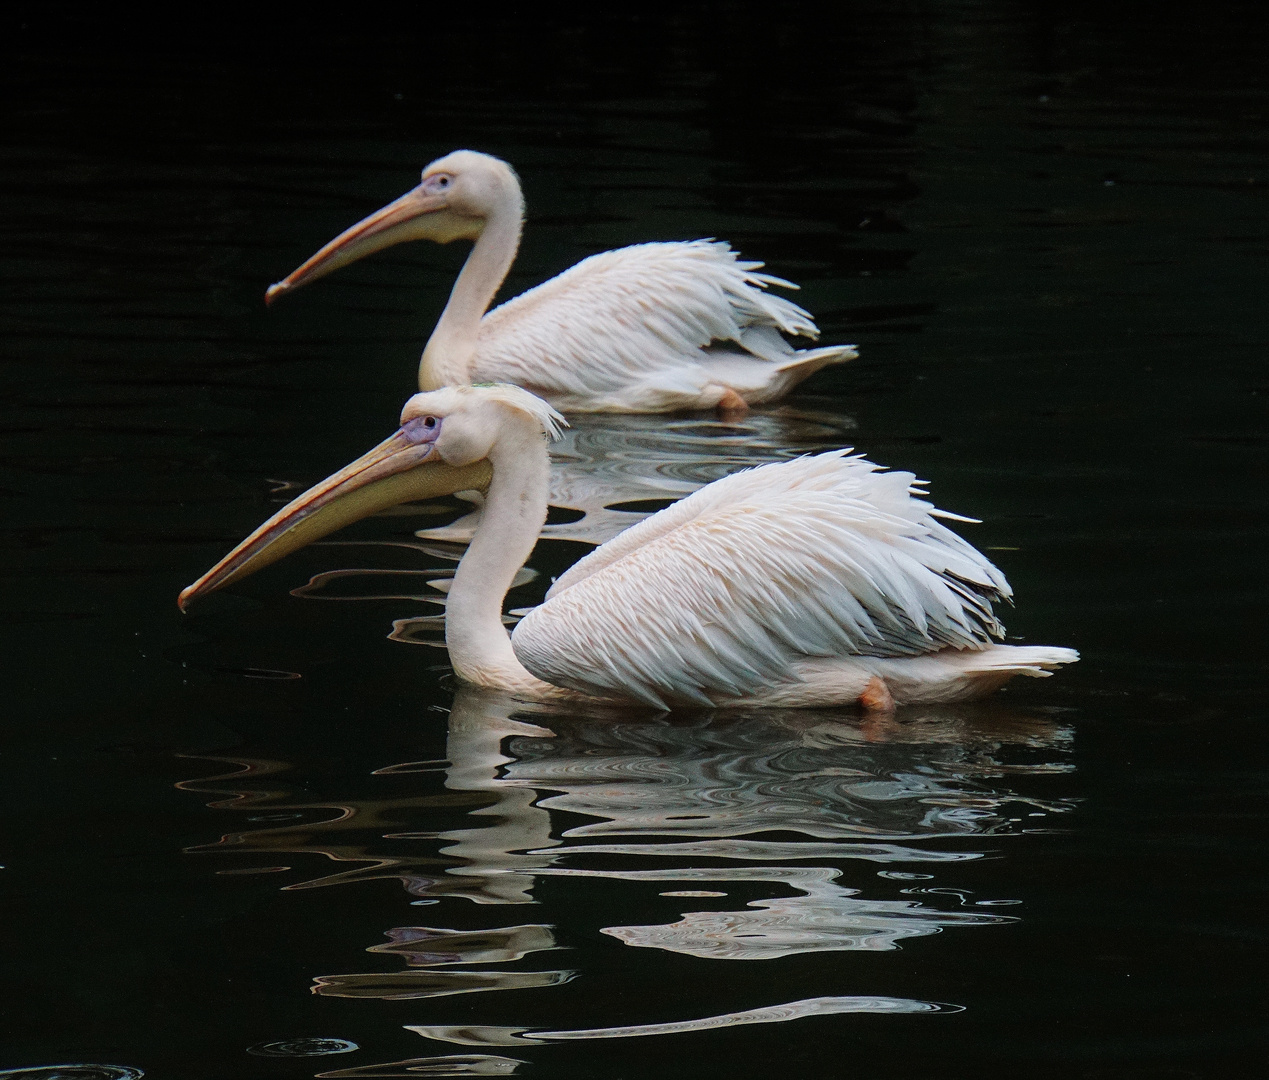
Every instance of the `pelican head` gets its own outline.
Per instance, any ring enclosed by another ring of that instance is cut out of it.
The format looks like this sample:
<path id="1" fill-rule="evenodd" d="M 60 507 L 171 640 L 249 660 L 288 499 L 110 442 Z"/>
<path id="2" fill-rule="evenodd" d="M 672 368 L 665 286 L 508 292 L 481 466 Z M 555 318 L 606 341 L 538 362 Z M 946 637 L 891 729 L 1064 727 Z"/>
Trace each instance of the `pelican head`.
<path id="1" fill-rule="evenodd" d="M 564 419 L 537 396 L 509 384 L 450 387 L 414 395 L 404 406 L 398 431 L 352 463 L 310 488 L 270 518 L 177 598 L 182 611 L 193 600 L 239 580 L 346 525 L 400 503 L 468 490 L 488 490 L 497 448 L 511 432 L 540 441 L 542 434 L 557 438 Z"/>
<path id="2" fill-rule="evenodd" d="M 344 231 L 284 279 L 270 286 L 266 293 L 266 302 L 379 250 L 402 242 L 425 239 L 444 244 L 459 239 L 477 240 L 495 215 L 514 216 L 516 231 L 523 216 L 523 202 L 518 176 L 509 164 L 493 156 L 469 150 L 457 150 L 433 162 L 423 170 L 420 185 Z"/>

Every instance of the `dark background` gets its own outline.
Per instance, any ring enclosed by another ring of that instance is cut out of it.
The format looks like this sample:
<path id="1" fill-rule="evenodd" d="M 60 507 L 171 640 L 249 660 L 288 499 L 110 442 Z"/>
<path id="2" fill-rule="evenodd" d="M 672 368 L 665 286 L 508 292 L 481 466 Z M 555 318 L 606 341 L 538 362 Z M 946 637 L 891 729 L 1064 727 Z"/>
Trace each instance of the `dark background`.
<path id="1" fill-rule="evenodd" d="M 158 15 L 41 5 L 3 16 L 3 477 L 6 834 L 0 1067 L 94 1060 L 135 1065 L 153 1076 L 312 1075 L 307 1067 L 243 1057 L 244 1047 L 276 1036 L 360 1031 L 369 1004 L 307 997 L 312 974 L 354 968 L 403 894 L 388 882 L 283 894 L 269 877 L 215 876 L 207 854 L 183 853 L 231 829 L 201 797 L 172 785 L 225 768 L 188 755 L 288 761 L 288 806 L 356 801 L 382 765 L 444 755 L 437 654 L 384 640 L 409 603 L 310 604 L 286 592 L 325 565 L 316 549 L 253 579 L 213 610 L 180 619 L 173 597 L 270 511 L 274 481 L 315 481 L 388 433 L 464 251 L 413 245 L 354 266 L 266 313 L 262 291 L 342 228 L 412 186 L 421 165 L 459 145 L 503 155 L 522 173 L 530 218 L 508 296 L 599 250 L 645 240 L 720 236 L 797 282 L 827 341 L 859 341 L 860 359 L 817 376 L 799 399 L 853 419 L 860 450 L 929 479 L 939 505 L 986 519 L 970 539 L 991 548 L 1019 594 L 1010 632 L 1082 650 L 1078 667 L 1014 695 L 1033 707 L 1067 710 L 1076 765 L 1059 794 L 1081 804 L 1060 833 L 1032 837 L 993 872 L 1028 905 L 1022 929 L 888 955 L 895 966 L 971 1008 L 905 1033 L 822 1020 L 604 1047 L 552 1057 L 540 1075 L 807 1075 L 1163 1077 L 1253 1075 L 1263 1067 L 1264 567 L 1269 42 L 1260 4 L 1081 4 L 929 1 L 838 5 L 695 4 L 590 10 L 419 6 Z M 714 969 L 649 989 L 686 1015 L 709 1015 Z M 360 1041 L 385 1061 L 442 1050 L 399 1032 L 407 1011 Z M 590 895 L 557 896 L 555 920 L 581 919 Z M 364 537 L 408 536 L 409 524 L 387 519 L 362 525 Z M 536 558 L 546 570 L 576 554 L 545 544 Z"/>

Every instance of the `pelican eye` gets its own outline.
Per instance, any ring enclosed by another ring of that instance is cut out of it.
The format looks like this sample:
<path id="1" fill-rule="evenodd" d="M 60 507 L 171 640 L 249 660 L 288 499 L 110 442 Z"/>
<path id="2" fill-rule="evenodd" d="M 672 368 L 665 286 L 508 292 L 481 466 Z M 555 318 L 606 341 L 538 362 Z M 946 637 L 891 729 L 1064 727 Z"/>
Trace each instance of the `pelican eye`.
<path id="1" fill-rule="evenodd" d="M 431 415 L 423 417 L 417 417 L 402 425 L 401 433 L 410 443 L 419 444 L 434 441 L 439 432 L 441 423 L 440 419 Z"/>
<path id="2" fill-rule="evenodd" d="M 431 193 L 435 193 L 447 190 L 451 186 L 452 178 L 449 174 L 434 174 L 423 179 L 423 187 Z"/>

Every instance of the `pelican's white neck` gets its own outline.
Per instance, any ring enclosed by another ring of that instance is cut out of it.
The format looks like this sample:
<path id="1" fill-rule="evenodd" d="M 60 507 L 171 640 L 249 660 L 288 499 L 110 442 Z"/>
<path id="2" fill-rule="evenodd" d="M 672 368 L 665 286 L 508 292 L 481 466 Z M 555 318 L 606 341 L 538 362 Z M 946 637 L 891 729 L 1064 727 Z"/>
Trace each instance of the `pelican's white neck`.
<path id="1" fill-rule="evenodd" d="M 506 190 L 486 218 L 485 224 L 453 288 L 446 306 L 423 352 L 419 372 L 419 389 L 426 391 L 449 385 L 462 385 L 471 383 L 471 368 L 480 322 L 511 267 L 517 252 L 523 224 L 523 205 L 518 186 Z"/>
<path id="2" fill-rule="evenodd" d="M 532 676 L 515 657 L 502 617 L 503 602 L 514 576 L 533 550 L 546 517 L 548 501 L 549 459 L 542 435 L 530 420 L 507 422 L 490 454 L 492 477 L 475 535 L 456 572 L 447 602 L 446 641 L 455 673 L 466 683 L 540 697 L 557 690 Z"/>

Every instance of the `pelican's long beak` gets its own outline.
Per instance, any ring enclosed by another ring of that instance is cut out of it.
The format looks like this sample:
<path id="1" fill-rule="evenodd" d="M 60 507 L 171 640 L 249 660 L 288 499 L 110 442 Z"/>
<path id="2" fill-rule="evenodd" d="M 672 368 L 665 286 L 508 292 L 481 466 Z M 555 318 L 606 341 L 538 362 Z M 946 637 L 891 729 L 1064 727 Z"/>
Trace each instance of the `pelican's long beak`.
<path id="1" fill-rule="evenodd" d="M 389 246 L 414 239 L 433 239 L 443 242 L 462 234 L 435 220 L 433 216 L 450 217 L 455 215 L 438 213 L 447 209 L 445 196 L 427 192 L 419 186 L 346 230 L 330 242 L 284 279 L 270 286 L 266 292 L 266 304 L 271 303 L 277 296 L 315 280 L 339 268 Z"/>
<path id="2" fill-rule="evenodd" d="M 183 612 L 193 600 L 243 578 L 350 523 L 400 503 L 467 490 L 488 488 L 492 469 L 487 459 L 459 467 L 446 464 L 437 454 L 431 442 L 421 445 L 411 441 L 404 428 L 346 467 L 311 488 L 270 518 L 192 585 L 181 592 L 177 603 Z"/>

